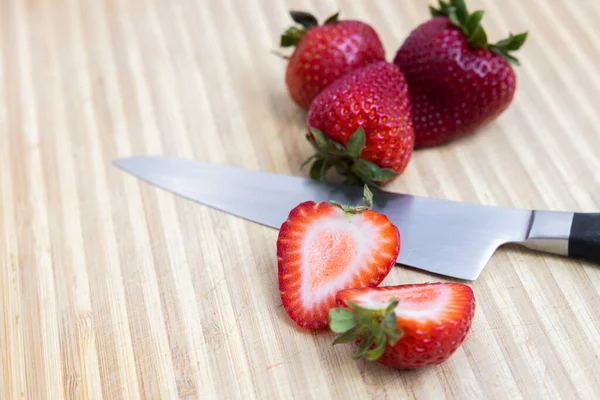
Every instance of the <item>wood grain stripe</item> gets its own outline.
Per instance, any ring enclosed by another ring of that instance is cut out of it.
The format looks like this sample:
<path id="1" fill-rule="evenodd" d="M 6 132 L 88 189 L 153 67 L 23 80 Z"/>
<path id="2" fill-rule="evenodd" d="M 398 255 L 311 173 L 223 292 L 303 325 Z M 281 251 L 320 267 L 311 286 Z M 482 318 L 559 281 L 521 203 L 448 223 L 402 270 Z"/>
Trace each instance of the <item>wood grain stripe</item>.
<path id="1" fill-rule="evenodd" d="M 2 325 L 0 332 L 0 357 L 1 361 L 0 374 L 1 379 L 0 392 L 0 398 L 15 398 L 28 395 L 26 383 L 24 340 L 22 326 L 22 309 L 19 258 L 19 251 L 17 245 L 17 227 L 15 219 L 16 205 L 14 201 L 14 176 L 11 169 L 11 160 L 10 131 L 12 119 L 9 115 L 11 111 L 9 100 L 12 96 L 9 90 L 11 86 L 9 70 L 10 58 L 4 57 L 0 64 L 0 147 L 0 223 L 0 284 L 2 291 L 0 298 L 0 318 Z M 0 40 L 0 54 L 6 54 L 12 48 L 7 42 L 13 39 L 8 3 L 0 3 L 0 34 L 5 40 Z"/>

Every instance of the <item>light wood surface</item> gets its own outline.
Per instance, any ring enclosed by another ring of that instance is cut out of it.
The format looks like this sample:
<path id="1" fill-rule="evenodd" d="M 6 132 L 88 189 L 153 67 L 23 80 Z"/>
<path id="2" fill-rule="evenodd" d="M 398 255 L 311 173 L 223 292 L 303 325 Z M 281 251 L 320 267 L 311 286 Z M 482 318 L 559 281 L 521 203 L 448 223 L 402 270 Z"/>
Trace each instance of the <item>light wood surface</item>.
<path id="1" fill-rule="evenodd" d="M 275 230 L 265 228 L 178 198 L 141 182 L 111 166 L 112 158 L 159 153 L 287 174 L 303 174 L 298 165 L 312 150 L 303 137 L 305 115 L 289 100 L 282 80 L 286 63 L 269 53 L 290 21 L 285 11 L 291 7 L 312 10 L 322 18 L 338 8 L 335 1 L 153 0 L 1 0 L 0 5 L 0 371 L 0 399 L 116 398 L 355 399 L 598 398 L 600 391 L 600 267 L 588 263 L 533 253 L 512 245 L 498 250 L 474 287 L 478 303 L 473 328 L 465 343 L 446 364 L 424 370 L 403 372 L 349 359 L 352 347 L 331 346 L 332 334 L 304 332 L 294 327 L 280 304 L 276 279 Z M 485 25 L 494 40 L 527 28 L 532 34 L 522 52 L 517 94 L 513 105 L 496 121 L 473 136 L 444 147 L 416 152 L 406 173 L 387 188 L 392 191 L 515 207 L 581 211 L 600 211 L 600 2 L 593 0 L 472 0 L 469 7 L 486 9 Z M 380 33 L 390 59 L 411 29 L 428 17 L 426 0 L 338 1 L 345 18 L 356 17 L 372 23 Z M 384 284 L 442 280 L 423 272 L 396 267 Z"/>

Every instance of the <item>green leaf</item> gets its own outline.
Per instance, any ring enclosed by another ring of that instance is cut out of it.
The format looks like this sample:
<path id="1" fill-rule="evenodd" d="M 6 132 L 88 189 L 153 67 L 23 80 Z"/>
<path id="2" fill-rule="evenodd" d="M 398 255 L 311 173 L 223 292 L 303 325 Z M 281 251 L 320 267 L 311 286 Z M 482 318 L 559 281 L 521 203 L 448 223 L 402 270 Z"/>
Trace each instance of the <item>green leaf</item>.
<path id="1" fill-rule="evenodd" d="M 362 335 L 351 330 L 344 333 L 339 336 L 333 341 L 332 345 L 348 343 L 350 343 L 354 342 L 358 340 L 362 337 Z"/>
<path id="2" fill-rule="evenodd" d="M 329 325 L 331 330 L 337 333 L 344 333 L 350 330 L 355 327 L 357 322 L 355 312 L 347 308 L 337 307 L 330 310 L 329 315 Z"/>
<path id="3" fill-rule="evenodd" d="M 295 41 L 289 37 L 285 35 L 282 35 L 280 39 L 280 47 L 292 47 L 296 45 L 297 43 L 297 41 Z"/>
<path id="4" fill-rule="evenodd" d="M 440 17 L 446 16 L 442 13 L 441 10 L 434 8 L 436 7 L 430 6 L 429 7 L 430 13 L 433 18 Z"/>
<path id="5" fill-rule="evenodd" d="M 373 194 L 369 188 L 365 183 L 363 193 L 363 202 L 364 206 L 368 209 L 371 209 L 373 205 Z"/>
<path id="6" fill-rule="evenodd" d="M 469 38 L 469 42 L 473 48 L 477 49 L 486 47 L 488 43 L 487 38 L 487 36 L 485 30 L 481 27 L 483 26 L 479 25 L 472 34 Z"/>
<path id="7" fill-rule="evenodd" d="M 388 180 L 392 179 L 398 175 L 395 171 L 385 168 L 381 168 L 375 164 L 367 160 L 363 160 L 364 164 L 366 165 L 369 170 L 370 176 L 370 180 L 378 182 L 384 182 Z"/>
<path id="8" fill-rule="evenodd" d="M 307 12 L 301 11 L 290 11 L 290 15 L 293 20 L 297 23 L 308 29 L 315 26 L 318 26 L 318 20 L 311 14 Z"/>
<path id="9" fill-rule="evenodd" d="M 438 0 L 439 10 L 443 16 L 448 16 L 449 10 L 449 5 L 448 3 L 441 0 Z"/>
<path id="10" fill-rule="evenodd" d="M 396 327 L 394 328 L 387 328 L 386 331 L 386 335 L 388 339 L 388 342 L 390 346 L 394 346 L 400 339 L 403 335 L 402 331 Z"/>
<path id="11" fill-rule="evenodd" d="M 336 142 L 330 141 L 330 142 L 333 146 L 336 152 L 340 154 L 341 155 L 346 155 L 347 153 L 346 149 L 341 144 Z"/>
<path id="12" fill-rule="evenodd" d="M 325 181 L 327 177 L 327 173 L 330 167 L 331 167 L 331 164 L 326 158 L 321 166 L 320 175 L 320 180 L 321 180 Z"/>
<path id="13" fill-rule="evenodd" d="M 384 339 L 382 342 L 377 345 L 377 347 L 372 350 L 368 351 L 366 354 L 366 359 L 370 361 L 372 361 L 376 360 L 380 358 L 384 352 L 386 347 L 386 342 Z"/>
<path id="14" fill-rule="evenodd" d="M 465 24 L 467 21 L 468 15 L 468 11 L 464 0 L 450 0 L 450 5 L 452 8 L 453 6 L 456 11 L 456 15 L 461 24 Z"/>
<path id="15" fill-rule="evenodd" d="M 323 132 L 317 129 L 311 128 L 310 130 L 313 135 L 315 142 L 317 148 L 322 151 L 326 151 L 329 147 L 330 142 Z"/>
<path id="16" fill-rule="evenodd" d="M 384 168 L 379 168 L 379 169 L 375 176 L 374 180 L 378 182 L 386 182 L 398 176 L 398 173 L 390 169 Z"/>
<path id="17" fill-rule="evenodd" d="M 375 329 L 375 336 L 374 340 L 375 346 L 379 346 L 382 343 L 387 343 L 387 338 L 384 329 L 383 330 L 379 324 Z"/>
<path id="18" fill-rule="evenodd" d="M 377 174 L 379 173 L 380 169 L 377 165 L 372 162 L 367 160 L 363 160 L 365 165 L 366 165 L 369 170 L 371 178 L 374 179 L 375 179 Z"/>
<path id="19" fill-rule="evenodd" d="M 289 27 L 280 38 L 280 47 L 292 47 L 297 45 L 300 40 L 306 32 L 306 30 L 295 27 Z"/>
<path id="20" fill-rule="evenodd" d="M 320 180 L 322 167 L 325 162 L 326 161 L 322 159 L 318 159 L 312 164 L 310 172 L 310 177 L 315 180 Z"/>
<path id="21" fill-rule="evenodd" d="M 367 161 L 359 158 L 354 163 L 352 166 L 352 171 L 363 183 L 367 183 L 372 181 L 372 174 L 371 169 Z"/>
<path id="22" fill-rule="evenodd" d="M 390 299 L 390 304 L 386 307 L 385 311 L 385 315 L 387 316 L 398 306 L 399 302 L 399 301 L 396 297 Z"/>
<path id="23" fill-rule="evenodd" d="M 358 312 L 365 312 L 367 313 L 372 312 L 372 311 L 357 304 L 348 300 L 344 300 L 344 303 L 349 307 Z"/>
<path id="24" fill-rule="evenodd" d="M 502 49 L 499 48 L 494 45 L 490 46 L 489 45 L 489 49 L 499 55 L 503 57 L 511 64 L 517 66 L 521 65 L 520 64 L 518 59 Z"/>
<path id="25" fill-rule="evenodd" d="M 375 164 L 369 161 L 359 158 L 353 162 L 350 172 L 355 175 L 361 184 L 367 184 L 370 188 L 374 188 L 378 189 L 380 187 L 375 183 L 380 181 L 383 182 L 397 176 L 397 175 L 394 171 L 380 168 Z"/>
<path id="26" fill-rule="evenodd" d="M 520 64 L 519 59 L 507 53 L 502 53 L 503 57 L 511 64 L 517 66 L 521 65 Z"/>
<path id="27" fill-rule="evenodd" d="M 467 36 L 469 39 L 480 25 L 482 18 L 484 14 L 484 11 L 479 10 L 470 15 L 469 16 L 466 22 L 463 27 L 463 31 Z"/>
<path id="28" fill-rule="evenodd" d="M 324 21 L 324 25 L 334 24 L 334 23 L 338 22 L 338 20 L 340 12 L 338 10 L 338 12 L 329 17 Z"/>
<path id="29" fill-rule="evenodd" d="M 514 51 L 518 50 L 522 47 L 526 40 L 529 32 L 524 32 L 520 34 L 516 35 L 509 34 L 509 38 L 500 41 L 496 43 L 496 47 L 508 52 L 509 51 Z"/>
<path id="30" fill-rule="evenodd" d="M 349 155 L 353 158 L 358 158 L 365 145 L 366 141 L 366 135 L 364 129 L 360 126 L 353 134 L 349 139 L 346 145 L 346 149 Z"/>
<path id="31" fill-rule="evenodd" d="M 456 10 L 454 7 L 449 7 L 448 10 L 448 18 L 450 19 L 454 26 L 461 28 L 461 23 L 459 18 L 458 17 Z"/>
<path id="32" fill-rule="evenodd" d="M 348 212 L 349 210 L 348 206 L 346 205 L 344 205 L 334 200 L 329 200 L 330 204 L 337 207 L 341 209 L 345 212 Z"/>
<path id="33" fill-rule="evenodd" d="M 395 312 L 391 311 L 386 316 L 383 322 L 383 325 L 385 329 L 392 329 L 397 328 L 397 321 Z"/>
<path id="34" fill-rule="evenodd" d="M 362 358 L 373 344 L 373 339 L 370 335 L 360 343 L 356 352 L 352 357 L 352 358 L 356 360 Z"/>
<path id="35" fill-rule="evenodd" d="M 523 32 L 514 36 L 514 41 L 513 48 L 509 48 L 508 50 L 512 50 L 512 51 L 520 49 L 524 44 L 526 41 L 528 37 L 528 32 Z"/>
<path id="36" fill-rule="evenodd" d="M 314 154 L 309 157 L 301 164 L 300 169 L 304 168 L 307 165 L 314 159 L 320 156 L 318 154 Z"/>
<path id="37" fill-rule="evenodd" d="M 509 37 L 505 39 L 498 41 L 494 46 L 500 49 L 506 49 L 506 45 L 511 41 L 512 41 L 513 35 L 509 33 Z"/>
<path id="38" fill-rule="evenodd" d="M 334 344 L 341 343 L 355 342 L 362 339 L 352 359 L 358 359 L 364 356 L 369 360 L 376 360 L 382 355 L 388 346 L 394 346 L 402 336 L 402 332 L 397 326 L 397 320 L 394 311 L 399 302 L 397 298 L 391 298 L 388 306 L 384 309 L 379 308 L 375 309 L 369 309 L 358 305 L 348 300 L 344 300 L 347 305 L 356 311 L 353 313 L 355 320 L 350 322 L 350 315 L 345 311 L 338 311 L 330 312 L 330 326 L 332 330 L 344 331 L 341 336 L 334 341 Z M 331 326 L 331 321 L 340 320 L 340 326 Z"/>
<path id="39" fill-rule="evenodd" d="M 348 185 L 354 185 L 356 186 L 361 185 L 362 182 L 353 174 L 349 174 L 346 179 L 345 183 Z"/>

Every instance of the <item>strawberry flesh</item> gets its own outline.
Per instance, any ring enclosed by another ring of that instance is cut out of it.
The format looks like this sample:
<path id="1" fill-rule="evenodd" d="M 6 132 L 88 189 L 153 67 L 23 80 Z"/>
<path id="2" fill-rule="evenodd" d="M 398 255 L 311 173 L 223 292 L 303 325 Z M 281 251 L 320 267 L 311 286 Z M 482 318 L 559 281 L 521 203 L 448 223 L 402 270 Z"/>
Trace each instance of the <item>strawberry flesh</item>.
<path id="1" fill-rule="evenodd" d="M 337 292 L 343 289 L 354 287 L 373 287 L 378 285 L 387 275 L 395 263 L 400 247 L 400 238 L 398 230 L 385 215 L 369 210 L 356 214 L 347 213 L 339 207 L 326 203 L 317 203 L 309 201 L 299 205 L 290 212 L 288 219 L 281 227 L 277 243 L 279 282 L 280 293 L 283 305 L 289 315 L 299 326 L 314 329 L 327 327 L 329 310 L 335 306 L 335 297 Z"/>

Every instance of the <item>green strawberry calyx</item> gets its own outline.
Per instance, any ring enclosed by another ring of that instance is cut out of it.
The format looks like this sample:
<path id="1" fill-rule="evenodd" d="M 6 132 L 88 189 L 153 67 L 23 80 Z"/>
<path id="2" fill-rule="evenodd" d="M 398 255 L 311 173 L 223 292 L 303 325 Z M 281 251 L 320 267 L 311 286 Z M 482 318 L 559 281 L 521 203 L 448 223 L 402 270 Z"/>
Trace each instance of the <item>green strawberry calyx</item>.
<path id="1" fill-rule="evenodd" d="M 341 204 L 333 200 L 330 200 L 330 204 L 340 208 L 348 215 L 355 215 L 360 214 L 365 211 L 371 209 L 373 205 L 373 194 L 365 183 L 363 193 L 363 205 L 354 207 Z"/>
<path id="2" fill-rule="evenodd" d="M 310 173 L 312 179 L 325 181 L 330 168 L 335 167 L 338 173 L 346 177 L 346 183 L 354 185 L 365 184 L 371 187 L 378 188 L 378 183 L 386 182 L 396 177 L 399 174 L 389 168 L 382 168 L 371 162 L 360 157 L 361 153 L 365 146 L 366 142 L 366 135 L 363 128 L 359 127 L 348 140 L 345 147 L 341 144 L 331 140 L 321 131 L 317 129 L 311 128 L 307 138 L 318 152 L 305 160 L 301 167 L 303 167 L 312 162 Z"/>
<path id="3" fill-rule="evenodd" d="M 519 65 L 519 60 L 510 53 L 521 49 L 527 38 L 528 32 L 524 32 L 516 35 L 510 34 L 508 38 L 493 44 L 488 43 L 487 35 L 481 24 L 484 13 L 484 11 L 479 10 L 469 14 L 464 0 L 450 0 L 447 2 L 442 0 L 438 0 L 439 8 L 430 6 L 430 10 L 432 17 L 445 17 L 449 18 L 453 25 L 462 31 L 466 36 L 472 48 L 477 49 L 482 48 L 486 48 L 503 57 L 510 63 L 514 65 Z"/>
<path id="4" fill-rule="evenodd" d="M 290 11 L 290 16 L 296 24 L 288 29 L 281 35 L 280 44 L 281 47 L 293 47 L 297 45 L 300 40 L 306 33 L 310 29 L 319 25 L 318 21 L 315 16 L 307 12 L 301 11 Z M 339 12 L 327 18 L 323 23 L 323 25 L 327 25 L 337 23 L 339 16 Z"/>
<path id="5" fill-rule="evenodd" d="M 388 306 L 384 309 L 367 309 L 347 300 L 343 302 L 350 308 L 338 307 L 329 310 L 329 327 L 334 332 L 340 334 L 334 341 L 333 345 L 345 343 L 359 342 L 357 352 L 352 356 L 355 360 L 364 357 L 368 360 L 373 361 L 379 359 L 387 347 L 392 347 L 399 341 L 403 334 L 397 326 L 397 318 L 394 310 L 400 302 L 395 298 L 391 298 Z"/>

